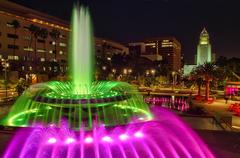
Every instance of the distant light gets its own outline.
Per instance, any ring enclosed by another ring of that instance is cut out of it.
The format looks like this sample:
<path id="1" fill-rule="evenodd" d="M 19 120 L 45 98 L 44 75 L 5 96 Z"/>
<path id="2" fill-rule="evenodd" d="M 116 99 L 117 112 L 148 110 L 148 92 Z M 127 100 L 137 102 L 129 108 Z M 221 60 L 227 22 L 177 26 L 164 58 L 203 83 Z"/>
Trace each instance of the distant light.
<path id="1" fill-rule="evenodd" d="M 74 143 L 76 140 L 74 138 L 70 137 L 66 139 L 65 143 L 68 144 Z"/>
<path id="2" fill-rule="evenodd" d="M 49 138 L 47 142 L 50 144 L 53 144 L 57 142 L 57 139 L 53 137 L 51 138 Z"/>
<path id="3" fill-rule="evenodd" d="M 141 138 L 145 135 L 141 132 L 137 132 L 133 135 L 138 138 Z"/>
<path id="4" fill-rule="evenodd" d="M 48 126 L 52 127 L 55 127 L 55 124 L 51 124 Z"/>
<path id="5" fill-rule="evenodd" d="M 89 136 L 87 137 L 86 137 L 84 141 L 85 141 L 85 143 L 89 144 L 93 142 L 93 138 Z"/>
<path id="6" fill-rule="evenodd" d="M 120 140 L 124 141 L 128 139 L 130 137 L 126 134 L 121 134 L 119 137 Z"/>
<path id="7" fill-rule="evenodd" d="M 108 68 L 105 66 L 103 66 L 102 69 L 105 70 Z"/>
<path id="8" fill-rule="evenodd" d="M 104 136 L 102 139 L 102 141 L 109 142 L 113 142 L 112 138 L 108 136 Z"/>

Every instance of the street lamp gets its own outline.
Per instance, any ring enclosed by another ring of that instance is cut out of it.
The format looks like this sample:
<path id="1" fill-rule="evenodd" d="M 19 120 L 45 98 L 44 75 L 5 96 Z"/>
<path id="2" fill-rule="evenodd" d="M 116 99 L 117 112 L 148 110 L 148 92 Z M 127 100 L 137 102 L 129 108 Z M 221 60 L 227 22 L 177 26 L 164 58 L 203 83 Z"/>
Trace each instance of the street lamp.
<path id="1" fill-rule="evenodd" d="M 175 76 L 176 72 L 174 70 L 172 73 L 172 90 L 174 90 L 175 80 Z"/>
<path id="2" fill-rule="evenodd" d="M 152 75 L 154 76 L 156 72 L 156 70 L 154 69 L 152 69 L 151 72 Z"/>
<path id="3" fill-rule="evenodd" d="M 5 73 L 4 72 L 4 76 L 5 82 L 4 81 L 5 87 L 5 98 L 7 98 L 7 68 L 9 67 L 9 63 L 7 61 L 9 60 L 5 59 L 2 59 L 2 62 L 1 63 L 4 68 L 5 69 L 3 69 Z"/>
<path id="4" fill-rule="evenodd" d="M 149 74 L 149 70 L 146 70 L 146 76 L 150 75 Z"/>
<path id="5" fill-rule="evenodd" d="M 132 73 L 132 69 L 128 69 L 128 74 L 131 74 Z"/>
<path id="6" fill-rule="evenodd" d="M 124 69 L 123 70 L 123 74 L 127 75 L 127 71 L 128 72 L 126 68 Z"/>
<path id="7" fill-rule="evenodd" d="M 114 75 L 116 73 L 116 69 L 113 68 L 112 71 Z"/>

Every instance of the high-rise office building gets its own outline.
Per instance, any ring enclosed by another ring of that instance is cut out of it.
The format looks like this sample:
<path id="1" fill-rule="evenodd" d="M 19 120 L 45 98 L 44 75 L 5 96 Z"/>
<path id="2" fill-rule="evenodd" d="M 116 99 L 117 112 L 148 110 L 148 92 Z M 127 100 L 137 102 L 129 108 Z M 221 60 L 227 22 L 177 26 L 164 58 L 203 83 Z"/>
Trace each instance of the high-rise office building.
<path id="1" fill-rule="evenodd" d="M 197 65 L 201 65 L 205 63 L 206 62 L 211 62 L 213 61 L 212 58 L 211 46 L 209 38 L 209 35 L 206 29 L 204 28 L 200 34 L 199 43 L 197 48 L 196 63 Z"/>
<path id="2" fill-rule="evenodd" d="M 167 65 L 168 65 L 170 70 L 173 71 L 177 71 L 181 70 L 182 66 L 181 60 L 182 61 L 181 49 L 181 45 L 179 41 L 174 37 L 158 37 L 160 38 L 155 38 L 147 39 L 141 42 L 133 43 L 129 43 L 129 48 L 130 46 L 129 52 L 133 54 L 133 50 L 135 51 L 134 53 L 136 53 L 136 51 L 140 51 L 137 53 L 140 53 L 142 57 L 145 57 L 153 61 L 160 60 L 162 60 L 166 61 Z"/>

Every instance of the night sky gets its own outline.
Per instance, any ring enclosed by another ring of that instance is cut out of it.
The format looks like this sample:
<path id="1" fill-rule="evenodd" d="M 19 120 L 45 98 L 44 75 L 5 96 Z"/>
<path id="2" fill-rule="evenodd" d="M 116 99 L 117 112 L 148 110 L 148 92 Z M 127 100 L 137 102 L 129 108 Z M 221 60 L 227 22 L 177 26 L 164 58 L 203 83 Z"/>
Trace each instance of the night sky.
<path id="1" fill-rule="evenodd" d="M 79 0 L 90 6 L 92 16 L 94 25 L 95 36 L 110 39 L 121 42 L 139 41 L 149 37 L 170 36 L 174 36 L 182 43 L 182 53 L 183 51 L 187 63 L 192 63 L 196 52 L 199 35 L 204 26 L 206 27 L 209 33 L 212 46 L 212 50 L 217 56 L 236 57 L 240 57 L 240 14 L 238 0 L 87 0 Z M 12 1 L 63 19 L 69 21 L 72 7 L 74 0 L 10 0 Z"/>

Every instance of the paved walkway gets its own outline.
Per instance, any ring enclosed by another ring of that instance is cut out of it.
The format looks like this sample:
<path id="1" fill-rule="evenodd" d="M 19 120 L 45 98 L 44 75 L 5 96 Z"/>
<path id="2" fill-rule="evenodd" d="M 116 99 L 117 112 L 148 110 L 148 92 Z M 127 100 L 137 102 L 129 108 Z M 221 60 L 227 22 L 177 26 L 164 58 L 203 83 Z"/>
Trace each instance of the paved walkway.
<path id="1" fill-rule="evenodd" d="M 231 100 L 226 103 L 228 104 L 226 104 L 224 99 L 218 99 L 212 103 L 198 102 L 200 101 L 193 100 L 193 104 L 196 105 L 204 107 L 208 112 L 215 115 L 216 116 L 224 117 L 227 116 L 231 116 L 232 118 L 232 127 L 240 130 L 240 116 L 236 116 L 234 112 L 232 112 L 228 111 L 229 105 L 232 103 L 240 103 L 240 101 L 231 101 Z"/>

